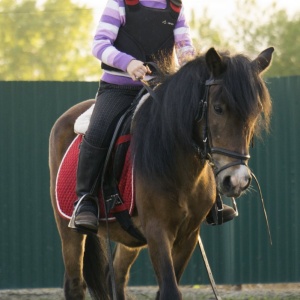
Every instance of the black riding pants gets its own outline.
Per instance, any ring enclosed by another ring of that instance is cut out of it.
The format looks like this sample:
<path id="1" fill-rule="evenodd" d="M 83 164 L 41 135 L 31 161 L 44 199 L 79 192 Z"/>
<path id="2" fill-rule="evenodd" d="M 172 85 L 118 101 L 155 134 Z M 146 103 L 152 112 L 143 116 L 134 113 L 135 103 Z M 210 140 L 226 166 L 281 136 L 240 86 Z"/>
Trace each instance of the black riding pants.
<path id="1" fill-rule="evenodd" d="M 140 91 L 143 88 L 139 86 L 124 86 L 106 83 L 107 82 L 100 81 L 99 89 L 97 95 L 95 107 L 92 114 L 89 126 L 85 135 L 86 141 L 93 146 L 99 148 L 108 148 L 116 126 L 119 119 L 129 106 Z"/>

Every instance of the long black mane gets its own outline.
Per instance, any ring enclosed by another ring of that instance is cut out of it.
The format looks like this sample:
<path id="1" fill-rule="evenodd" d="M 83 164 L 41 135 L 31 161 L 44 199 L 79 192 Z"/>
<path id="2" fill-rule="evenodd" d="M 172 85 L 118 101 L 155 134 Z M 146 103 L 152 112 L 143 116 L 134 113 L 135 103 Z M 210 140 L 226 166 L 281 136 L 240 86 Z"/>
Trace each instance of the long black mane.
<path id="1" fill-rule="evenodd" d="M 192 145 L 196 114 L 205 89 L 205 82 L 210 76 L 209 71 L 206 65 L 205 56 L 199 56 L 182 67 L 174 74 L 166 78 L 164 82 L 155 89 L 156 97 L 147 99 L 135 115 L 134 122 L 132 149 L 135 164 L 136 174 L 151 180 L 176 182 L 181 175 L 176 173 L 178 165 L 177 158 L 181 155 L 187 156 L 195 154 Z M 271 105 L 269 95 L 264 83 L 255 67 L 248 58 L 242 55 L 231 56 L 223 53 L 222 58 L 226 64 L 226 70 L 222 76 L 223 81 L 222 90 L 224 98 L 228 101 L 227 105 L 241 117 L 245 122 L 257 113 L 258 109 L 263 108 L 264 116 L 259 124 L 267 127 Z"/>

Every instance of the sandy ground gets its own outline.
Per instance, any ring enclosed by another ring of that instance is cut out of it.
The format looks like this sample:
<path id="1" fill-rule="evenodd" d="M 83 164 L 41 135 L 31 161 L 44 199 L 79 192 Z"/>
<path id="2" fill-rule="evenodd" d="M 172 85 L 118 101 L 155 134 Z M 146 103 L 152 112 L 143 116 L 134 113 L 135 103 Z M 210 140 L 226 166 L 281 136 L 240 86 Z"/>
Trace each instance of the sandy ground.
<path id="1" fill-rule="evenodd" d="M 221 285 L 217 287 L 219 295 L 222 299 L 247 299 L 251 300 L 258 299 L 275 299 L 282 300 L 280 299 L 299 300 L 300 298 L 300 283 L 294 283 L 292 284 L 279 284 L 257 285 L 223 286 Z M 0 290 L 0 300 L 64 300 L 62 289 L 54 288 L 52 289 L 33 289 L 11 290 Z M 184 300 L 188 300 L 215 299 L 214 295 L 210 286 L 182 286 L 181 289 Z M 157 288 L 148 286 L 146 287 L 128 287 L 128 299 L 142 300 L 151 299 L 155 299 Z M 87 299 L 91 299 L 88 296 Z"/>

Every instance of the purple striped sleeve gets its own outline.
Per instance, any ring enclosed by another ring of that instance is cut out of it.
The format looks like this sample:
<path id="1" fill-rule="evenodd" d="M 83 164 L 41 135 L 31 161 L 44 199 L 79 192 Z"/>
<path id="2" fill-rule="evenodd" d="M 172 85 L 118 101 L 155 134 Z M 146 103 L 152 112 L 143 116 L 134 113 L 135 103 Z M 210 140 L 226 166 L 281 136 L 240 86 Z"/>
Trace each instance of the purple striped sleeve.
<path id="1" fill-rule="evenodd" d="M 190 34 L 190 29 L 188 24 L 187 23 L 184 12 L 184 7 L 182 7 L 178 20 L 175 26 L 174 32 L 175 44 L 176 54 L 178 59 L 179 65 L 183 65 L 186 61 L 195 56 L 195 51 Z"/>
<path id="2" fill-rule="evenodd" d="M 93 42 L 92 52 L 94 56 L 103 62 L 109 65 L 119 69 L 126 72 L 128 64 L 133 58 L 132 56 L 128 55 L 117 50 L 113 45 L 113 44 L 117 37 L 120 26 L 125 23 L 125 19 L 124 2 L 121 0 L 109 0 L 104 10 L 97 28 L 96 31 Z"/>

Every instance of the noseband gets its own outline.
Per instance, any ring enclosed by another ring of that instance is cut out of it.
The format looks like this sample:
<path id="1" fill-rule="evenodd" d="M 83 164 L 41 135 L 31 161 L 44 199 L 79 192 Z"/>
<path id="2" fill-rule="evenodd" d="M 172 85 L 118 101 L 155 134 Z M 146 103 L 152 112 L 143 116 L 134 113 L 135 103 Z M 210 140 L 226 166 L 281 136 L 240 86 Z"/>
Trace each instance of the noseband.
<path id="1" fill-rule="evenodd" d="M 221 172 L 226 169 L 236 165 L 243 165 L 247 166 L 246 160 L 251 159 L 249 154 L 244 155 L 239 153 L 222 148 L 214 147 L 212 145 L 212 141 L 210 141 L 209 136 L 208 108 L 209 94 L 210 87 L 213 85 L 219 85 L 223 84 L 223 79 L 210 79 L 205 81 L 205 87 L 204 98 L 199 102 L 199 106 L 195 121 L 199 123 L 200 121 L 204 120 L 203 134 L 202 137 L 203 145 L 202 149 L 196 143 L 194 146 L 197 152 L 202 159 L 209 160 L 210 164 L 214 167 L 215 177 Z M 213 162 L 212 154 L 218 154 L 229 157 L 237 159 L 237 160 L 229 163 L 225 165 L 218 169 L 216 167 Z"/>

